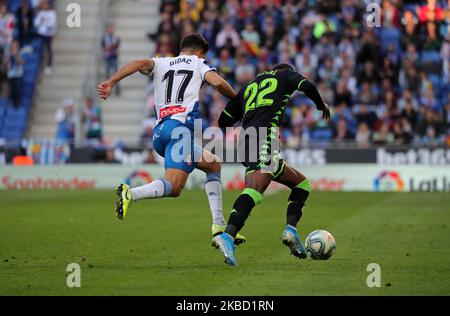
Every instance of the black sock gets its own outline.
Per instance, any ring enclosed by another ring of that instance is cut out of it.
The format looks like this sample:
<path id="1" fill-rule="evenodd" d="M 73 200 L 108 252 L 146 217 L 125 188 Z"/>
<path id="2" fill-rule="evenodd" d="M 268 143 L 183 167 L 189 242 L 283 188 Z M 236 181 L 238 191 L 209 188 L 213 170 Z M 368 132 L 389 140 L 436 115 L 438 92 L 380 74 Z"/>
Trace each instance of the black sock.
<path id="1" fill-rule="evenodd" d="M 229 234 L 234 237 L 235 237 L 237 233 L 241 230 L 244 225 L 245 221 L 248 217 L 250 215 L 251 211 L 255 205 L 255 203 L 253 199 L 250 195 L 246 194 L 241 194 L 235 202 L 226 227 L 225 232 Z"/>
<path id="2" fill-rule="evenodd" d="M 287 209 L 287 224 L 296 227 L 298 223 L 302 216 L 302 210 L 309 195 L 308 191 L 296 187 L 293 188 L 289 197 L 289 203 Z"/>

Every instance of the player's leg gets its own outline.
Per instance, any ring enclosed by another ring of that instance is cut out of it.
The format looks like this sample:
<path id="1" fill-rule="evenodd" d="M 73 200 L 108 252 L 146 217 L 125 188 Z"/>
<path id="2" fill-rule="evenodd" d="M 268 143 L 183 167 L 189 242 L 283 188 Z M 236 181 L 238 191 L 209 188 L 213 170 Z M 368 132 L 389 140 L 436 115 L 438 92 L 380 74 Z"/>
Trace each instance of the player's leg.
<path id="1" fill-rule="evenodd" d="M 152 199 L 166 197 L 178 197 L 181 193 L 187 181 L 188 175 L 196 168 L 193 162 L 193 148 L 191 140 L 192 136 L 192 131 L 188 128 L 184 126 L 179 122 L 174 120 L 168 120 L 163 123 L 161 129 L 153 132 L 160 136 L 155 138 L 154 143 L 154 147 L 157 152 L 165 158 L 164 164 L 165 166 L 165 175 L 163 179 L 159 179 L 145 185 L 131 189 L 131 194 L 134 202 L 143 199 Z M 180 129 L 176 134 L 172 135 L 173 129 Z"/>
<path id="2" fill-rule="evenodd" d="M 154 132 L 154 148 L 161 156 L 165 157 L 165 174 L 164 178 L 155 180 L 150 183 L 134 188 L 129 187 L 127 184 L 120 184 L 117 190 L 119 198 L 116 208 L 116 212 L 119 219 L 123 219 L 126 215 L 128 209 L 131 203 L 144 199 L 154 199 L 166 197 L 176 197 L 180 195 L 184 187 L 188 177 L 195 167 L 191 159 L 180 159 L 183 155 L 186 148 L 183 147 L 183 138 L 191 139 L 191 131 L 187 128 L 183 129 L 183 133 L 179 134 L 179 138 L 173 138 L 171 134 L 172 130 L 180 126 L 179 121 L 168 120 L 155 127 Z M 189 147 L 191 143 L 189 140 Z"/>
<path id="3" fill-rule="evenodd" d="M 292 254 L 300 258 L 306 258 L 306 253 L 297 230 L 297 225 L 303 213 L 303 209 L 305 205 L 311 190 L 311 187 L 309 182 L 304 175 L 295 169 L 289 166 L 285 166 L 283 172 L 276 178 L 273 180 L 288 186 L 291 190 L 288 201 L 286 220 L 286 227 L 282 236 L 283 243 L 289 248 Z"/>
<path id="4" fill-rule="evenodd" d="M 223 215 L 222 200 L 221 165 L 220 160 L 217 156 L 206 150 L 202 149 L 202 160 L 197 164 L 197 168 L 205 172 L 206 174 L 206 178 L 205 189 L 209 203 L 213 221 L 212 232 L 213 237 L 224 232 L 226 225 L 226 223 Z M 235 240 L 235 244 L 240 244 L 245 242 L 247 238 L 237 233 Z"/>
<path id="5" fill-rule="evenodd" d="M 213 222 L 213 224 L 220 226 L 225 226 L 225 220 L 222 211 L 222 196 L 221 173 L 221 166 L 219 158 L 215 155 L 206 150 L 203 149 L 202 154 L 202 160 L 197 164 L 197 168 L 202 171 L 206 173 L 205 189 L 208 199 L 211 211 Z"/>
<path id="6" fill-rule="evenodd" d="M 234 240 L 238 233 L 242 228 L 246 220 L 254 207 L 262 202 L 264 192 L 272 180 L 272 176 L 268 173 L 260 170 L 251 170 L 246 174 L 245 181 L 246 187 L 244 190 L 236 200 L 234 204 L 224 233 L 214 237 L 213 245 L 221 251 L 225 258 L 226 263 L 232 266 L 237 266 L 237 261 L 234 252 Z"/>
<path id="7" fill-rule="evenodd" d="M 176 169 L 166 169 L 164 178 L 159 179 L 155 180 L 150 183 L 137 187 L 130 189 L 133 201 L 133 202 L 144 199 L 154 199 L 166 197 L 178 197 L 183 189 L 187 180 L 189 173 L 182 170 Z"/>
<path id="8" fill-rule="evenodd" d="M 238 198 L 236 200 L 229 218 L 225 232 L 233 237 L 242 229 L 246 220 L 254 207 L 262 202 L 264 192 L 272 180 L 271 174 L 260 170 L 249 172 L 245 177 L 245 188 Z"/>
<path id="9" fill-rule="evenodd" d="M 287 216 L 286 221 L 287 225 L 290 225 L 296 227 L 302 216 L 304 207 L 311 191 L 311 186 L 309 181 L 302 173 L 295 169 L 290 166 L 286 166 L 283 173 L 277 178 L 273 180 L 285 185 L 291 189 L 291 193 L 288 200 Z"/>

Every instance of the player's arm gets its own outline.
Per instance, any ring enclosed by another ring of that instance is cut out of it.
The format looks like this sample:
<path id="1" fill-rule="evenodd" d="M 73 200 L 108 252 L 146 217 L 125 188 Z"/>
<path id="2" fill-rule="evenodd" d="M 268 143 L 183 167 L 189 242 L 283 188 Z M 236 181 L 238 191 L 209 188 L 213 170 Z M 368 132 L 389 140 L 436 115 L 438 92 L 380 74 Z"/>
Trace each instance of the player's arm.
<path id="1" fill-rule="evenodd" d="M 305 78 L 300 74 L 296 72 L 289 72 L 288 76 L 288 80 L 291 86 L 293 85 L 294 90 L 297 90 L 302 92 L 310 99 L 315 103 L 317 110 L 321 111 L 323 112 L 322 116 L 324 120 L 330 118 L 330 113 L 329 106 L 323 100 L 316 86 L 312 82 Z"/>
<path id="2" fill-rule="evenodd" d="M 216 88 L 221 94 L 230 99 L 233 99 L 236 95 L 235 91 L 234 90 L 229 83 L 220 76 L 218 74 L 216 71 L 208 71 L 205 75 L 205 81 L 210 85 Z"/>
<path id="3" fill-rule="evenodd" d="M 234 98 L 233 98 L 229 101 L 225 108 L 222 112 L 219 118 L 218 123 L 219 127 L 221 128 L 230 127 L 242 119 L 243 113 L 243 109 L 240 98 L 238 93 Z"/>
<path id="4" fill-rule="evenodd" d="M 112 89 L 118 82 L 127 77 L 137 72 L 144 74 L 151 74 L 155 65 L 154 59 L 142 59 L 140 60 L 136 60 L 130 62 L 124 66 L 104 82 L 98 85 L 98 94 L 102 99 L 106 99 Z"/>

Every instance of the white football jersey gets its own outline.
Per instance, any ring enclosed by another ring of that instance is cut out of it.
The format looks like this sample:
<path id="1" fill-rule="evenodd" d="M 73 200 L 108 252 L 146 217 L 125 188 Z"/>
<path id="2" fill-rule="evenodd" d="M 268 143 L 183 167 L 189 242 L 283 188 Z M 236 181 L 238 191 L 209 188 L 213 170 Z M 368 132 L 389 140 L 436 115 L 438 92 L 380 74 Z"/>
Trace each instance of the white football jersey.
<path id="1" fill-rule="evenodd" d="M 154 100 L 157 117 L 156 125 L 163 119 L 169 118 L 178 120 L 183 123 L 189 124 L 193 124 L 193 121 L 199 117 L 199 93 L 206 73 L 216 69 L 208 65 L 206 61 L 194 55 L 182 55 L 175 57 L 153 58 L 155 65 L 152 73 L 154 76 Z"/>

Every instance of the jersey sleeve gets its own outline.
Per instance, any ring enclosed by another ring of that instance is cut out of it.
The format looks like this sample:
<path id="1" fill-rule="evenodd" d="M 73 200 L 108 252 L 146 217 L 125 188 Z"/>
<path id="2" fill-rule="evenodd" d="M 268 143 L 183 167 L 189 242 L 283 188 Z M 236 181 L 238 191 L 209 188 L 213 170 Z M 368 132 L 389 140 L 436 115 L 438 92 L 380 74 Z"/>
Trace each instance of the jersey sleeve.
<path id="1" fill-rule="evenodd" d="M 221 114 L 219 118 L 219 127 L 224 128 L 224 127 L 228 127 L 233 125 L 242 119 L 244 113 L 243 112 L 243 108 L 241 95 L 241 91 L 239 91 L 239 92 L 236 97 L 235 97 L 228 102 L 225 108 Z"/>
<path id="2" fill-rule="evenodd" d="M 158 65 L 161 58 L 159 57 L 154 57 L 150 59 L 154 61 L 154 66 L 152 70 L 148 75 L 149 76 L 150 76 L 155 73 L 156 70 Z"/>
<path id="3" fill-rule="evenodd" d="M 207 72 L 212 71 L 217 71 L 217 69 L 208 64 L 209 63 L 205 60 L 201 60 L 200 67 L 200 74 L 203 81 L 205 80 L 205 76 Z"/>
<path id="4" fill-rule="evenodd" d="M 300 90 L 302 84 L 308 80 L 304 77 L 304 76 L 297 72 L 288 70 L 287 72 L 286 70 L 286 81 L 289 92 L 292 93 L 297 90 L 301 91 Z"/>
<path id="5" fill-rule="evenodd" d="M 291 92 L 297 91 L 301 91 L 310 99 L 315 103 L 317 110 L 321 110 L 325 108 L 325 105 L 323 100 L 315 85 L 299 73 L 293 71 L 289 71 L 286 75 L 287 75 L 287 84 Z"/>

